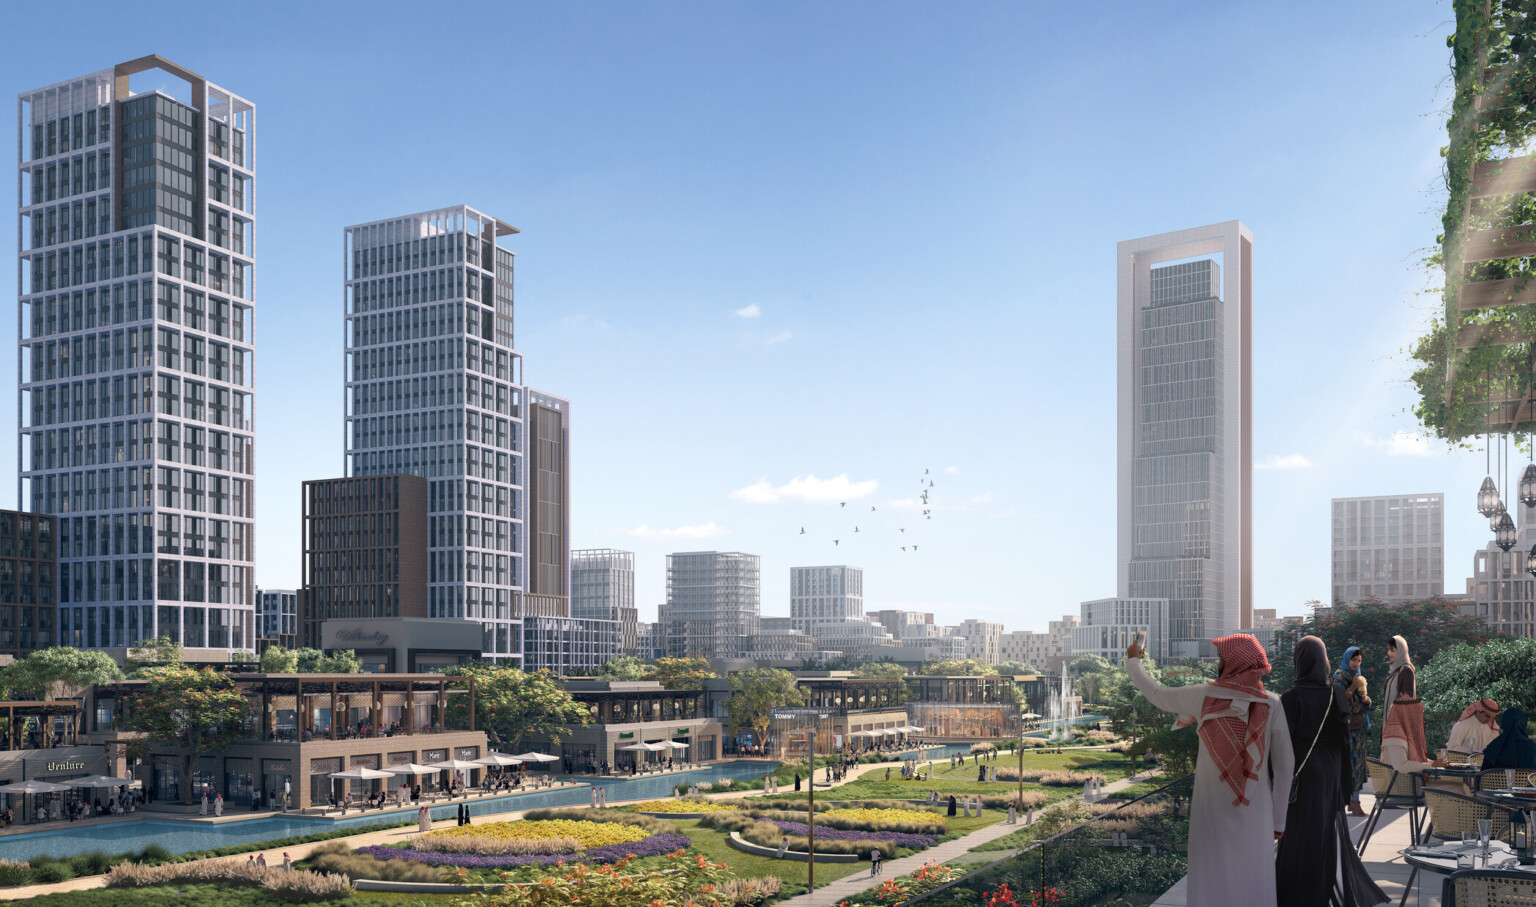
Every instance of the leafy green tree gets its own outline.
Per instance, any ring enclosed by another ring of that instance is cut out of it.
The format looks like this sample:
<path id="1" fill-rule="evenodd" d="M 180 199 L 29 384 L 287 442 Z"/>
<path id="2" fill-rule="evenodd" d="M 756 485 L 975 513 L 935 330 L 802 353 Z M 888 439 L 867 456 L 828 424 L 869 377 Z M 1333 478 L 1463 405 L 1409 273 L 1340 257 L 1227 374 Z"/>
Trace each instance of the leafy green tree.
<path id="1" fill-rule="evenodd" d="M 1460 644 L 1441 651 L 1421 667 L 1417 674 L 1417 691 L 1425 706 L 1426 738 L 1432 748 L 1448 738 L 1450 729 L 1464 708 L 1480 698 L 1492 698 L 1503 708 L 1518 706 L 1529 714 L 1536 713 L 1536 639 L 1521 638 L 1512 640 L 1496 639 L 1482 645 Z"/>
<path id="2" fill-rule="evenodd" d="M 982 676 L 998 673 L 993 666 L 980 661 L 974 658 L 967 658 L 961 659 L 951 658 L 931 661 L 923 665 L 920 674 L 934 676 Z"/>
<path id="3" fill-rule="evenodd" d="M 128 649 L 124 666 L 130 678 L 142 678 L 155 675 L 170 667 L 182 665 L 182 645 L 163 635 L 143 642 Z"/>
<path id="4" fill-rule="evenodd" d="M 598 679 L 613 681 L 638 681 L 652 679 L 655 675 L 655 668 L 647 664 L 638 657 L 631 655 L 623 655 L 609 660 L 596 675 Z"/>
<path id="5" fill-rule="evenodd" d="M 870 679 L 904 679 L 907 675 L 906 669 L 899 664 L 890 661 L 869 662 L 859 666 L 855 671 L 857 677 Z"/>
<path id="6" fill-rule="evenodd" d="M 1302 635 L 1318 636 L 1327 648 L 1332 669 L 1337 669 L 1344 650 L 1352 645 L 1362 648 L 1362 672 L 1367 680 L 1377 715 L 1372 727 L 1373 745 L 1379 743 L 1383 721 L 1379 720 L 1389 665 L 1385 648 L 1393 635 L 1403 635 L 1416 666 L 1424 668 L 1443 651 L 1463 644 L 1478 646 L 1501 636 L 1478 617 L 1462 616 L 1458 605 L 1436 598 L 1424 601 L 1390 605 L 1373 599 L 1315 612 L 1299 624 L 1289 625 L 1277 632 L 1275 650 L 1271 656 L 1272 673 L 1265 679 L 1266 688 L 1281 694 L 1295 683 L 1294 645 Z"/>
<path id="7" fill-rule="evenodd" d="M 1038 675 L 1040 671 L 1028 663 L 1017 661 L 1004 661 L 995 666 L 996 672 L 1003 675 Z"/>
<path id="8" fill-rule="evenodd" d="M 711 671 L 707 659 L 700 657 L 663 657 L 656 660 L 654 679 L 660 681 L 665 688 L 671 690 L 701 689 L 703 680 L 716 678 L 718 675 Z"/>
<path id="9" fill-rule="evenodd" d="M 181 802 L 192 802 L 192 771 L 202 753 L 222 750 L 242 738 L 251 703 L 236 690 L 233 676 L 210 669 L 194 670 L 181 666 L 162 665 L 143 690 L 128 695 L 124 724 L 131 729 L 143 731 L 153 741 L 172 750 L 181 760 Z"/>
<path id="10" fill-rule="evenodd" d="M 591 716 L 586 708 L 574 700 L 554 674 L 546 670 L 526 672 L 519 669 L 482 662 L 477 664 L 448 666 L 443 672 L 449 676 L 466 677 L 474 680 L 474 701 L 476 722 L 479 730 L 485 731 L 491 741 L 515 752 L 527 737 L 541 737 L 557 743 L 565 736 L 567 728 L 573 726 L 584 727 L 591 723 Z"/>
<path id="11" fill-rule="evenodd" d="M 260 672 L 271 674 L 287 674 L 298 673 L 298 650 L 285 648 L 279 645 L 273 645 L 263 652 L 260 659 Z"/>
<path id="12" fill-rule="evenodd" d="M 360 673 L 362 669 L 362 661 L 353 650 L 337 650 L 328 655 L 321 650 L 309 647 L 290 649 L 273 645 L 263 653 L 260 664 L 262 673 Z"/>
<path id="13" fill-rule="evenodd" d="M 1107 674 L 1113 672 L 1113 665 L 1104 657 L 1094 654 L 1086 654 L 1074 658 L 1068 666 L 1069 672 L 1074 675 L 1080 675 L 1092 673 L 1101 674 Z"/>
<path id="14" fill-rule="evenodd" d="M 0 670 L 0 686 L 31 699 L 51 699 L 59 696 L 72 697 L 90 685 L 110 683 L 122 679 L 123 675 L 114 660 L 104 652 L 81 650 L 70 647 L 51 647 L 36 651 Z"/>
<path id="15" fill-rule="evenodd" d="M 803 694 L 797 685 L 795 676 L 787 670 L 768 668 L 753 668 L 730 675 L 732 694 L 726 702 L 727 713 L 733 729 L 751 729 L 759 742 L 766 739 L 771 726 L 771 712 L 774 707 L 796 707 L 804 704 Z"/>

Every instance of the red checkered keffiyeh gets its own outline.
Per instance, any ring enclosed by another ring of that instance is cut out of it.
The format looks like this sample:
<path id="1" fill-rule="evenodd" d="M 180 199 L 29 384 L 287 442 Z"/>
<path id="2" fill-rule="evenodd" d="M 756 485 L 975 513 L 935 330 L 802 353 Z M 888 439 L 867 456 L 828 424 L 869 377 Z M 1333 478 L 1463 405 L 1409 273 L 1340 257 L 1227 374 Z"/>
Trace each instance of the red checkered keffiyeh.
<path id="1" fill-rule="evenodd" d="M 1234 806 L 1248 805 L 1250 801 L 1245 796 L 1247 782 L 1257 777 L 1267 750 L 1267 724 L 1270 706 L 1261 679 L 1272 670 L 1263 648 L 1251 634 L 1235 634 L 1212 640 L 1223 661 L 1223 669 L 1219 678 L 1208 685 L 1212 688 L 1225 688 L 1263 698 L 1263 703 L 1207 696 L 1203 701 L 1198 732 L 1203 744 L 1219 771 L 1221 779 L 1235 792 Z"/>

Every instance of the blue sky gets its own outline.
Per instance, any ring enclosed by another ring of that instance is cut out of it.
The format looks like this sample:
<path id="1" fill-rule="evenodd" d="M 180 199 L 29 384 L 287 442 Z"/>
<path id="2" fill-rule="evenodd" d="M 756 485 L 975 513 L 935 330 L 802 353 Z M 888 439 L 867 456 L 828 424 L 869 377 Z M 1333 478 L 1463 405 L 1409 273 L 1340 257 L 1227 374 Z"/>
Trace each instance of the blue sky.
<path id="1" fill-rule="evenodd" d="M 787 614 L 790 566 L 847 563 L 865 568 L 866 606 L 935 610 L 943 623 L 974 616 L 1029 629 L 1114 591 L 1114 252 L 1118 240 L 1239 218 L 1255 232 L 1255 605 L 1291 612 L 1328 593 L 1329 497 L 1446 491 L 1446 586 L 1459 592 L 1487 528 L 1472 506 L 1484 459 L 1415 439 L 1405 349 L 1434 306 L 1419 259 L 1437 234 L 1449 4 L 1375 0 L 1270 4 L 819 3 L 349 4 L 160 4 L 153 16 L 109 4 L 78 12 L 94 24 L 77 37 L 12 5 L 0 78 L 13 94 L 154 52 L 257 103 L 258 583 L 290 588 L 299 582 L 299 482 L 342 473 L 342 227 L 463 202 L 518 225 L 517 340 L 531 385 L 572 399 L 574 545 L 637 551 L 637 601 L 646 620 L 665 597 L 665 553 L 718 548 L 762 555 L 764 614 Z M 14 320 L 0 319 L 0 374 L 15 374 Z M 932 470 L 931 521 L 912 509 L 923 470 Z M 0 148 L 15 148 L 14 118 L 0 118 Z M 0 447 L 0 475 L 15 475 L 14 444 Z M 14 218 L 0 218 L 0 247 L 15 248 Z M 0 425 L 15 426 L 14 394 L 2 394 Z M 0 283 L 14 287 L 14 256 L 2 257 Z"/>

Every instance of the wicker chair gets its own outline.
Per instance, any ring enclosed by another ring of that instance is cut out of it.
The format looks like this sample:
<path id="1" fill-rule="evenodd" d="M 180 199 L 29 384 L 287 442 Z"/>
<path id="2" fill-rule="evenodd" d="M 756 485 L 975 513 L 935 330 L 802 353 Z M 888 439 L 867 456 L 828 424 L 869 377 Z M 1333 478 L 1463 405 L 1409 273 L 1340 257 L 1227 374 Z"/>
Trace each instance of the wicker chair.
<path id="1" fill-rule="evenodd" d="M 1492 819 L 1492 836 L 1507 840 L 1510 829 L 1510 816 L 1508 811 L 1463 795 L 1436 788 L 1427 788 L 1422 792 L 1429 817 L 1424 839 L 1432 837 L 1456 841 L 1461 839 L 1464 834 L 1479 835 L 1478 819 Z M 1419 869 L 1414 866 L 1399 905 L 1405 905 L 1414 885 Z"/>
<path id="2" fill-rule="evenodd" d="M 1448 876 L 1442 884 L 1442 907 L 1536 907 L 1536 876 L 1528 872 L 1483 869 L 1458 871 Z"/>
<path id="3" fill-rule="evenodd" d="M 1476 778 L 1476 790 L 1507 789 L 1511 786 L 1508 784 L 1509 772 L 1513 774 L 1514 786 L 1519 787 L 1530 786 L 1532 776 L 1536 774 L 1536 770 L 1528 769 L 1484 769 Z"/>
<path id="4" fill-rule="evenodd" d="M 1389 765 L 1377 759 L 1367 758 L 1367 767 L 1375 797 L 1375 801 L 1365 825 L 1357 850 L 1363 856 L 1368 843 L 1380 821 L 1381 814 L 1384 809 L 1402 809 L 1409 810 L 1411 841 L 1416 846 L 1421 840 L 1421 810 L 1425 806 L 1422 776 L 1416 773 L 1399 773 Z"/>

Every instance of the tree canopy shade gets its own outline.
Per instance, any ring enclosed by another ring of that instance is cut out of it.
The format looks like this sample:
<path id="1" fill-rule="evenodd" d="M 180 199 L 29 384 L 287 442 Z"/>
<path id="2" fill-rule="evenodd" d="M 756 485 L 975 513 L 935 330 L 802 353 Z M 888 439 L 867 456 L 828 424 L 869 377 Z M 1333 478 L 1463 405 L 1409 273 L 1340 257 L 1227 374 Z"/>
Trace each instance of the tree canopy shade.
<path id="1" fill-rule="evenodd" d="M 758 741 L 766 740 L 771 726 L 771 711 L 775 706 L 795 707 L 804 705 L 804 699 L 793 674 L 783 669 L 755 668 L 734 673 L 730 677 L 732 695 L 726 702 L 727 714 L 734 729 L 750 728 Z"/>
<path id="2" fill-rule="evenodd" d="M 623 655 L 609 660 L 596 675 L 597 679 L 613 681 L 639 681 L 653 679 L 656 671 L 655 667 L 647 664 L 638 657 L 631 655 Z"/>
<path id="3" fill-rule="evenodd" d="M 663 657 L 656 660 L 654 679 L 660 681 L 665 688 L 671 690 L 700 689 L 704 680 L 718 677 L 710 668 L 707 659 L 700 657 Z"/>
<path id="4" fill-rule="evenodd" d="M 275 645 L 268 648 L 262 655 L 259 668 L 264 673 L 361 673 L 363 663 L 353 650 L 338 650 L 328 655 L 318 649 L 310 648 L 287 649 Z"/>
<path id="5" fill-rule="evenodd" d="M 1290 624 L 1277 632 L 1275 650 L 1271 656 L 1272 673 L 1264 679 L 1267 688 L 1280 694 L 1295 685 L 1294 643 L 1306 634 L 1320 637 L 1327 649 L 1331 668 L 1337 669 L 1344 650 L 1353 645 L 1362 648 L 1362 669 L 1374 701 L 1382 695 L 1388 668 L 1386 646 L 1393 635 L 1403 635 L 1415 664 L 1422 666 L 1441 651 L 1463 643 L 1478 645 L 1500 636 L 1480 618 L 1463 616 L 1456 604 L 1437 599 L 1390 605 L 1374 599 L 1317 611 L 1299 624 Z M 1372 726 L 1379 729 L 1381 722 L 1376 720 Z"/>
<path id="6" fill-rule="evenodd" d="M 952 658 L 932 661 L 925 663 L 919 673 L 934 676 L 979 676 L 997 674 L 995 667 L 973 658 L 956 659 Z"/>
<path id="7" fill-rule="evenodd" d="M 1417 691 L 1425 706 L 1426 739 L 1432 749 L 1448 738 L 1450 727 L 1459 717 L 1462 710 L 1480 698 L 1493 698 L 1503 710 L 1516 705 L 1529 714 L 1536 713 L 1536 639 L 1523 638 L 1514 640 L 1496 639 L 1482 645 L 1459 644 L 1441 651 L 1421 667 L 1417 675 Z"/>
<path id="8" fill-rule="evenodd" d="M 880 661 L 862 664 L 854 670 L 857 677 L 871 679 L 904 679 L 907 675 L 906 669 L 897 663 L 888 661 Z"/>
<path id="9" fill-rule="evenodd" d="M 242 738 L 249 709 L 248 700 L 236 690 L 233 676 L 209 669 L 195 670 L 179 666 L 165 666 L 143 690 L 128 695 L 125 723 L 131 729 L 143 731 L 152 740 L 172 749 L 181 761 L 180 795 L 183 802 L 191 802 L 193 769 L 202 753 L 223 749 Z"/>
<path id="10" fill-rule="evenodd" d="M 1079 675 L 1091 673 L 1106 674 L 1112 671 L 1113 667 L 1109 661 L 1100 655 L 1092 654 L 1084 654 L 1073 659 L 1069 665 L 1069 671 L 1074 675 Z"/>
<path id="11" fill-rule="evenodd" d="M 88 686 L 113 682 L 122 679 L 122 673 L 113 659 L 104 652 L 92 650 L 81 650 L 70 647 L 53 647 L 36 651 L 0 670 L 0 689 L 10 690 L 12 695 L 19 695 L 35 699 L 51 699 L 61 695 L 66 697 L 75 695 Z"/>
<path id="12" fill-rule="evenodd" d="M 1025 662 L 1015 661 L 1004 661 L 995 665 L 996 672 L 1005 675 L 1037 675 L 1041 672 L 1033 666 Z"/>
<path id="13" fill-rule="evenodd" d="M 161 636 L 153 639 L 145 640 L 137 646 L 128 648 L 125 660 L 125 667 L 129 676 L 138 678 L 150 676 L 165 668 L 182 664 L 182 646 L 166 636 Z"/>
<path id="14" fill-rule="evenodd" d="M 470 665 L 455 665 L 444 669 L 446 675 L 473 678 L 475 715 L 478 728 L 486 732 L 491 742 L 514 751 L 521 749 L 523 740 L 529 736 L 547 738 L 552 742 L 560 742 L 569 726 L 586 726 L 592 722 L 588 710 L 573 699 L 553 673 L 546 670 L 527 672 L 515 668 L 486 663 Z"/>

